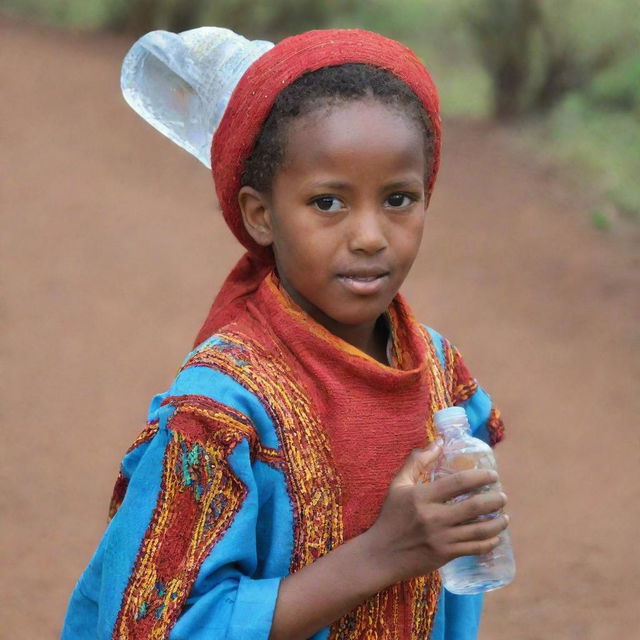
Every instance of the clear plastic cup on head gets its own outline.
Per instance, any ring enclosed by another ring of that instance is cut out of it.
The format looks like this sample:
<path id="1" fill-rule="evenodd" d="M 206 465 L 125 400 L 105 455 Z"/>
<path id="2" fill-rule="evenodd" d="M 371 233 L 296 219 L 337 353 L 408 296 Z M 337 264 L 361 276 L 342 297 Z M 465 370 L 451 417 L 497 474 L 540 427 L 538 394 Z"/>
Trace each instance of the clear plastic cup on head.
<path id="1" fill-rule="evenodd" d="M 202 27 L 177 34 L 161 30 L 148 33 L 135 42 L 124 59 L 121 74 L 121 88 L 126 101 L 136 112 L 159 131 L 200 160 L 207 167 L 211 167 L 211 145 L 213 136 L 237 83 L 251 64 L 275 45 L 266 41 L 251 41 L 227 29 L 215 27 Z"/>

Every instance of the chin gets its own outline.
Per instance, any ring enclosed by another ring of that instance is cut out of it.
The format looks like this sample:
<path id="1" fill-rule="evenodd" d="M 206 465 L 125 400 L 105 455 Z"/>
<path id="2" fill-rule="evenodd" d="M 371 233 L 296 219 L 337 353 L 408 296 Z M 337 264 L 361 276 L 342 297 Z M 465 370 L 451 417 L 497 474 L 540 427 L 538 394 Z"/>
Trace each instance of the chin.
<path id="1" fill-rule="evenodd" d="M 335 322 L 344 326 L 355 328 L 359 326 L 364 326 L 374 324 L 382 314 L 384 314 L 388 306 L 388 305 L 383 308 L 379 308 L 368 313 L 357 313 L 345 314 L 345 312 L 328 315 Z"/>
<path id="2" fill-rule="evenodd" d="M 324 300 L 315 300 L 303 297 L 303 304 L 299 305 L 318 322 L 328 328 L 333 323 L 348 328 L 366 327 L 376 323 L 379 317 L 385 313 L 394 296 L 379 296 L 355 298 L 351 297 L 346 299 L 342 296 L 337 296 Z"/>

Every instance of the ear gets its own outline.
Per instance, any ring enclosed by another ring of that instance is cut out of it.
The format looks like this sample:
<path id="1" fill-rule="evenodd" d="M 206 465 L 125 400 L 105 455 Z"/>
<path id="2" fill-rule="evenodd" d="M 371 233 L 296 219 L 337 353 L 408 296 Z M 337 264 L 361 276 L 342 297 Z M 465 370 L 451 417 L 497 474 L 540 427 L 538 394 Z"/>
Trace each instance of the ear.
<path id="1" fill-rule="evenodd" d="M 270 246 L 273 241 L 273 236 L 271 224 L 270 202 L 266 195 L 249 186 L 243 186 L 238 193 L 238 199 L 239 207 L 241 211 L 244 225 L 247 231 L 254 241 L 261 246 Z"/>

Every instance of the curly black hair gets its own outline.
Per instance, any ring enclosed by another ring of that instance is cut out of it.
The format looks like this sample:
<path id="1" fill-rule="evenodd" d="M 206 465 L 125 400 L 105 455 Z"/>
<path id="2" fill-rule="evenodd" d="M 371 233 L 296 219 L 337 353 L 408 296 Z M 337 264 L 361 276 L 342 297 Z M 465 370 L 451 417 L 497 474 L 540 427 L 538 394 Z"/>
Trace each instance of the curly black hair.
<path id="1" fill-rule="evenodd" d="M 426 174 L 430 175 L 433 158 L 434 137 L 430 121 L 420 100 L 406 83 L 386 70 L 367 64 L 350 63 L 337 66 L 327 67 L 304 74 L 279 94 L 263 126 L 252 151 L 246 162 L 240 183 L 269 194 L 275 173 L 281 166 L 284 157 L 286 140 L 286 128 L 292 120 L 328 104 L 359 100 L 369 97 L 400 110 L 417 123 L 424 136 L 425 156 L 427 160 Z"/>

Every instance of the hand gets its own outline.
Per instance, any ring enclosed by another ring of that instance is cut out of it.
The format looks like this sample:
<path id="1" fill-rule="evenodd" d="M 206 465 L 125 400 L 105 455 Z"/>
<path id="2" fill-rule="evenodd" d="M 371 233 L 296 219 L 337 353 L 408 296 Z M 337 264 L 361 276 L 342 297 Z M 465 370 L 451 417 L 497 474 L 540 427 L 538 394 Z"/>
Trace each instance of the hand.
<path id="1" fill-rule="evenodd" d="M 377 520 L 364 535 L 367 539 L 372 560 L 380 563 L 381 569 L 387 572 L 389 584 L 431 572 L 459 556 L 489 553 L 499 542 L 498 536 L 508 525 L 507 515 L 479 521 L 474 521 L 480 516 L 491 514 L 502 509 L 506 503 L 506 495 L 495 490 L 478 493 L 456 503 L 448 503 L 455 497 L 469 493 L 496 482 L 499 476 L 493 471 L 476 469 L 463 471 L 426 483 L 422 482 L 441 453 L 440 447 L 433 445 L 427 449 L 413 451 L 392 482 Z"/>

